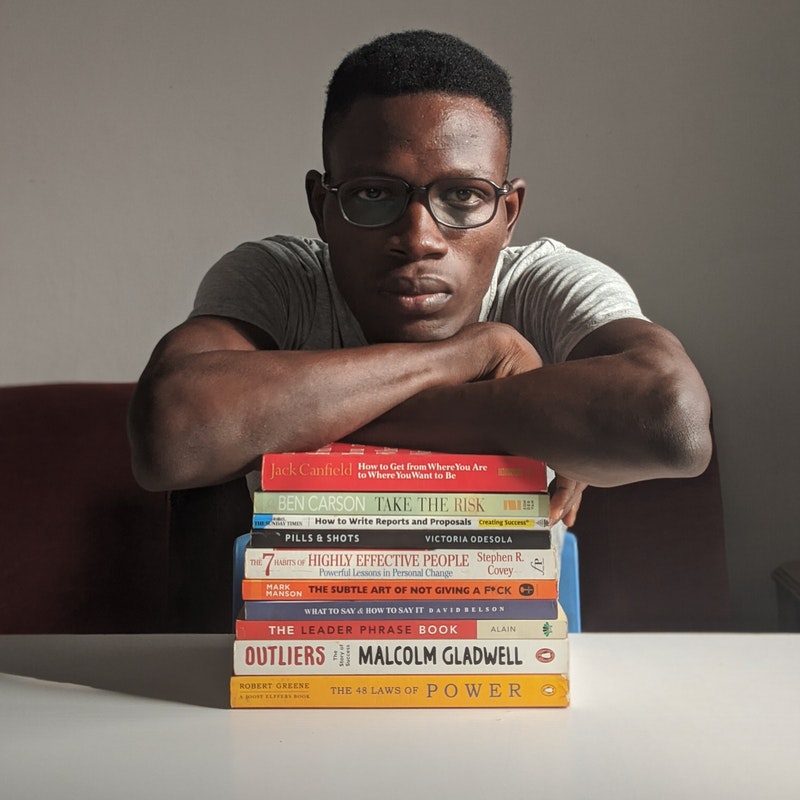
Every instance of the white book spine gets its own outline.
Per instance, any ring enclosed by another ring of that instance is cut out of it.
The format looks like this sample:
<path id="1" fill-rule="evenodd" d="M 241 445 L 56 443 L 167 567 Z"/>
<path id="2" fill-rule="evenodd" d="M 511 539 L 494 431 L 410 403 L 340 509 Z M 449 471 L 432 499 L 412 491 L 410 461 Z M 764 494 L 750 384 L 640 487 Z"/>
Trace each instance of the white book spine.
<path id="1" fill-rule="evenodd" d="M 234 644 L 234 675 L 329 674 L 457 674 L 461 673 L 518 674 L 568 673 L 568 639 L 547 641 L 514 639 L 485 641 L 465 640 L 432 641 L 414 639 L 408 640 L 310 640 L 289 642 L 236 640 Z"/>
<path id="2" fill-rule="evenodd" d="M 257 530 L 282 529 L 315 530 L 329 529 L 340 530 L 378 529 L 417 530 L 421 529 L 440 530 L 515 530 L 546 529 L 550 527 L 549 516 L 513 517 L 494 517 L 461 515 L 447 516 L 422 516 L 336 515 L 325 514 L 305 515 L 301 514 L 255 513 L 253 517 L 253 528 Z"/>
<path id="3" fill-rule="evenodd" d="M 388 579 L 393 580 L 414 579 L 446 580 L 453 579 L 553 580 L 559 576 L 554 550 L 497 549 L 399 550 L 345 550 L 266 548 L 250 548 L 245 549 L 244 578 L 305 579 Z"/>

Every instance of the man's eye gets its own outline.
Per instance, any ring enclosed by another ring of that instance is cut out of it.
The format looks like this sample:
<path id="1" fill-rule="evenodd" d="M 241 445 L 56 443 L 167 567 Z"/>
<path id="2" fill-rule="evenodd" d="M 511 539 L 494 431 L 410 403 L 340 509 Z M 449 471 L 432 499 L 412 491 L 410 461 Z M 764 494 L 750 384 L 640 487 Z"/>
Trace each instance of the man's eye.
<path id="1" fill-rule="evenodd" d="M 363 186 L 355 188 L 352 192 L 352 196 L 360 200 L 367 201 L 379 201 L 389 199 L 391 195 L 389 193 L 385 188 L 374 186 Z"/>
<path id="2" fill-rule="evenodd" d="M 472 187 L 454 187 L 443 193 L 442 198 L 448 204 L 461 207 L 472 207 L 487 202 L 487 197 L 485 192 L 478 188 Z"/>

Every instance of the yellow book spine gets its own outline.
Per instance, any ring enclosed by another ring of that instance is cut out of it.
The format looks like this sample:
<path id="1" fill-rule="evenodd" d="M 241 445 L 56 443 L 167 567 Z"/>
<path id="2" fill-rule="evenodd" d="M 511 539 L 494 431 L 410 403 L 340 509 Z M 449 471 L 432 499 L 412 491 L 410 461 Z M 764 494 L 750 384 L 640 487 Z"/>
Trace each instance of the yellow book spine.
<path id="1" fill-rule="evenodd" d="M 489 674 L 407 675 L 380 674 L 376 675 L 295 675 L 288 677 L 231 676 L 230 703 L 232 708 L 388 708 L 460 707 L 511 708 L 565 707 L 569 705 L 569 680 L 566 674 L 515 674 L 503 675 Z"/>

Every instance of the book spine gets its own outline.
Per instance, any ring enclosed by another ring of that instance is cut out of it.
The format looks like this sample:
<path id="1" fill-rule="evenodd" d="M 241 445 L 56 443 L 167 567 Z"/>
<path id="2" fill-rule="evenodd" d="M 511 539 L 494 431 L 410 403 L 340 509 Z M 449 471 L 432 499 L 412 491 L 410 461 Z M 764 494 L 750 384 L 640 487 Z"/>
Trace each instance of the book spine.
<path id="1" fill-rule="evenodd" d="M 341 639 L 561 639 L 567 637 L 567 622 L 564 616 L 556 620 L 477 620 L 473 619 L 453 620 L 432 620 L 404 621 L 374 620 L 370 622 L 311 622 L 303 621 L 295 622 L 237 619 L 235 627 L 235 638 L 245 640 Z"/>
<path id="2" fill-rule="evenodd" d="M 549 515 L 549 496 L 545 493 L 483 493 L 397 492 L 393 493 L 373 492 L 297 492 L 255 491 L 254 498 L 254 514 L 313 514 L 317 513 L 351 515 L 398 515 L 449 516 L 458 515 L 496 517 L 543 517 Z"/>
<path id="3" fill-rule="evenodd" d="M 359 530 L 322 530 L 313 525 L 306 529 L 292 527 L 274 528 L 268 523 L 264 528 L 253 532 L 250 544 L 255 547 L 294 548 L 302 547 L 395 549 L 406 548 L 412 549 L 473 548 L 549 549 L 552 543 L 550 529 L 546 526 L 516 529 L 452 530 L 394 528 L 390 526 Z M 405 521 L 401 516 L 396 519 Z"/>
<path id="4" fill-rule="evenodd" d="M 344 581 L 339 580 L 267 579 L 243 579 L 242 584 L 242 600 L 299 600 L 344 599 L 368 601 L 378 598 L 413 599 L 452 597 L 459 598 L 469 597 L 473 600 L 524 599 L 557 599 L 557 580 L 460 580 L 438 581 L 405 579 L 401 580 L 381 579 L 368 579 Z"/>
<path id="5" fill-rule="evenodd" d="M 551 550 L 472 549 L 428 550 L 347 550 L 250 548 L 244 552 L 244 578 L 301 579 L 317 580 L 328 579 L 351 580 L 365 579 L 472 580 L 498 579 L 513 580 L 555 580 L 558 576 L 555 552 Z"/>
<path id="6" fill-rule="evenodd" d="M 444 676 L 387 674 L 342 676 L 297 674 L 287 678 L 233 676 L 230 681 L 230 704 L 232 708 L 287 708 L 296 707 L 319 708 L 442 708 L 448 707 L 509 708 L 567 707 L 569 703 L 569 678 L 563 674 L 465 674 Z"/>
<path id="7" fill-rule="evenodd" d="M 322 514 L 316 515 L 257 513 L 253 515 L 252 526 L 254 530 L 295 529 L 313 532 L 317 535 L 322 535 L 325 530 L 332 531 L 367 530 L 374 534 L 385 533 L 387 529 L 404 530 L 416 530 L 427 529 L 464 531 L 511 530 L 527 531 L 537 529 L 550 529 L 549 516 L 527 517 L 440 516 L 377 516 L 353 515 L 349 516 Z"/>
<path id="8" fill-rule="evenodd" d="M 525 618 L 545 620 L 554 620 L 560 615 L 556 600 L 538 600 L 515 600 L 498 602 L 452 601 L 437 601 L 393 603 L 372 602 L 368 603 L 348 600 L 312 602 L 292 601 L 245 601 L 243 605 L 244 618 L 248 620 L 332 620 L 391 619 L 400 620 L 437 619 L 481 619 L 495 620 Z"/>
<path id="9" fill-rule="evenodd" d="M 266 454 L 262 458 L 261 489 L 273 491 L 296 491 L 337 492 L 341 491 L 378 492 L 434 491 L 463 492 L 547 492 L 547 477 L 544 463 L 518 456 L 391 452 L 387 453 L 351 451 L 347 452 Z"/>
<path id="10" fill-rule="evenodd" d="M 568 674 L 568 638 L 548 641 L 513 639 L 483 640 L 479 643 L 475 640 L 296 640 L 290 641 L 250 640 L 235 640 L 233 648 L 233 674 L 238 675 L 339 674 L 380 674 L 384 673 L 437 675 L 465 673 L 490 673 L 494 674 L 525 673 L 539 674 L 548 673 Z"/>

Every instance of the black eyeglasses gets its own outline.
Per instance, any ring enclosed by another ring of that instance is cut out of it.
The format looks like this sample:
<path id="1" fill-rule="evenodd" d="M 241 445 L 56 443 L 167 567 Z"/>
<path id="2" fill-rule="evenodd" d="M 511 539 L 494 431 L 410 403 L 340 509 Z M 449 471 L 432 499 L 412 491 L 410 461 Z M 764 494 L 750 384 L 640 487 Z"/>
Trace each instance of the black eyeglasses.
<path id="1" fill-rule="evenodd" d="M 479 227 L 491 221 L 496 214 L 499 198 L 514 191 L 514 187 L 506 181 L 501 187 L 486 179 L 476 178 L 446 178 L 435 181 L 425 186 L 412 186 L 400 178 L 366 177 L 349 180 L 335 186 L 330 185 L 326 175 L 321 184 L 328 191 L 336 195 L 342 215 L 349 222 L 357 226 L 371 228 L 389 225 L 398 220 L 404 213 L 413 194 L 420 191 L 424 194 L 426 207 L 435 220 L 446 227 L 464 229 Z"/>

